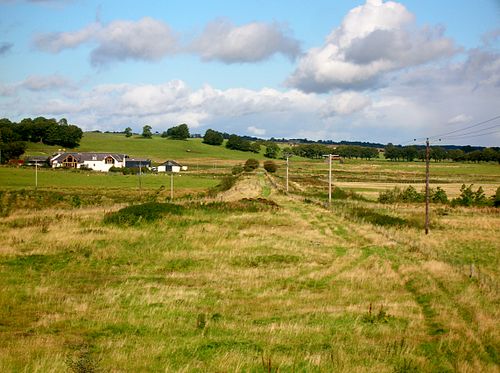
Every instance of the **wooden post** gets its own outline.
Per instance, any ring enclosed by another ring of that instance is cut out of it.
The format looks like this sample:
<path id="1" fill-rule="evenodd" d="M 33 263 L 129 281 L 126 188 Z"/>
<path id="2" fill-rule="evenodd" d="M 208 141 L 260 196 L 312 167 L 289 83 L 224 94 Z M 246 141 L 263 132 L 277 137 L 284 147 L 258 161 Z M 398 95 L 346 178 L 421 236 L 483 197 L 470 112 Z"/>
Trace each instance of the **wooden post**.
<path id="1" fill-rule="evenodd" d="M 430 198 L 429 181 L 429 163 L 430 153 L 429 140 L 427 137 L 426 142 L 426 181 L 425 194 L 426 192 L 425 201 L 425 234 L 427 235 L 429 232 L 429 202 Z"/>
<path id="2" fill-rule="evenodd" d="M 332 195 L 332 154 L 330 154 L 328 155 L 329 161 L 329 205 L 331 205 Z"/>
<path id="3" fill-rule="evenodd" d="M 171 178 L 170 182 L 171 180 L 170 187 L 170 197 L 172 201 L 174 197 L 173 184 L 173 172 L 171 172 Z"/>
<path id="4" fill-rule="evenodd" d="M 289 155 L 286 155 L 286 191 L 288 194 L 289 190 Z"/>

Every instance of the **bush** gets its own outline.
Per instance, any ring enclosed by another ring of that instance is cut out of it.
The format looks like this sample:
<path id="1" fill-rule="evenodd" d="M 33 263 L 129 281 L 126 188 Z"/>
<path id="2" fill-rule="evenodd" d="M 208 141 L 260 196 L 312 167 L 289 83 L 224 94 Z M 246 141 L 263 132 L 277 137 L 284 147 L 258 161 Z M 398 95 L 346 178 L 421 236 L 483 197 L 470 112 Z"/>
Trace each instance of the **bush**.
<path id="1" fill-rule="evenodd" d="M 430 197 L 430 201 L 433 203 L 440 203 L 444 204 L 448 203 L 448 199 L 447 195 L 445 191 L 439 187 L 436 187 L 438 188 L 434 191 L 435 190 L 431 190 Z"/>
<path id="2" fill-rule="evenodd" d="M 481 186 L 475 191 L 472 190 L 473 183 L 467 187 L 463 184 L 460 190 L 460 196 L 452 200 L 452 205 L 467 206 L 485 206 L 489 204 L 489 202 L 485 195 L 484 191 Z"/>
<path id="3" fill-rule="evenodd" d="M 243 166 L 241 165 L 237 165 L 232 168 L 232 174 L 235 175 L 241 174 L 244 170 Z"/>
<path id="4" fill-rule="evenodd" d="M 128 206 L 115 212 L 107 213 L 104 218 L 104 223 L 130 226 L 138 224 L 142 222 L 151 222 L 159 219 L 168 214 L 178 215 L 182 214 L 184 208 L 181 206 L 169 203 L 164 203 L 151 202 L 143 204 Z"/>
<path id="5" fill-rule="evenodd" d="M 269 160 L 264 162 L 263 166 L 266 171 L 272 173 L 276 172 L 278 168 L 277 164 L 274 162 Z"/>
<path id="6" fill-rule="evenodd" d="M 500 207 L 500 187 L 498 187 L 496 191 L 496 194 L 492 196 L 492 199 L 494 207 Z"/>
<path id="7" fill-rule="evenodd" d="M 250 172 L 258 168 L 259 166 L 259 161 L 251 158 L 252 159 L 249 159 L 245 162 L 244 169 L 246 172 Z"/>

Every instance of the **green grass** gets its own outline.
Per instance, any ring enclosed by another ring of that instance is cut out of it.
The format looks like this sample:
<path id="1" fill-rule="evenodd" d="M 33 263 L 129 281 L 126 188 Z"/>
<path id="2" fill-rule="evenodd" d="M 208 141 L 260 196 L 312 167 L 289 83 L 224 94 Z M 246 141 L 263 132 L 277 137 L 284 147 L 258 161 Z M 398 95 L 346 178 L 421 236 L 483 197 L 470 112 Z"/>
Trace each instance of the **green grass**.
<path id="1" fill-rule="evenodd" d="M 162 138 L 156 134 L 152 139 L 147 139 L 137 136 L 133 136 L 129 138 L 122 134 L 109 134 L 103 133 L 85 132 L 79 147 L 69 151 L 88 152 L 111 152 L 127 154 L 132 157 L 146 157 L 151 159 L 156 162 L 162 162 L 168 159 L 181 160 L 200 160 L 204 163 L 209 164 L 211 160 L 238 160 L 243 161 L 249 158 L 254 158 L 263 159 L 264 148 L 260 154 L 230 150 L 223 146 L 215 146 L 203 144 L 201 139 L 173 140 Z M 27 153 L 35 155 L 44 154 L 52 154 L 61 148 L 57 146 L 48 146 L 41 144 L 29 143 Z"/>
<path id="2" fill-rule="evenodd" d="M 91 190 L 96 189 L 108 189 L 139 190 L 139 180 L 143 189 L 157 189 L 163 186 L 168 190 L 170 187 L 170 175 L 164 174 L 142 174 L 140 181 L 138 175 L 124 175 L 117 173 L 104 173 L 88 171 L 89 172 L 68 170 L 38 169 L 38 187 L 42 190 L 48 190 L 87 189 Z M 18 168 L 0 167 L 0 180 L 2 180 L 2 189 L 34 189 L 35 183 L 35 168 Z M 212 176 L 191 174 L 187 173 L 181 173 L 174 176 L 174 190 L 196 190 L 200 191 L 214 186 L 220 181 Z"/>

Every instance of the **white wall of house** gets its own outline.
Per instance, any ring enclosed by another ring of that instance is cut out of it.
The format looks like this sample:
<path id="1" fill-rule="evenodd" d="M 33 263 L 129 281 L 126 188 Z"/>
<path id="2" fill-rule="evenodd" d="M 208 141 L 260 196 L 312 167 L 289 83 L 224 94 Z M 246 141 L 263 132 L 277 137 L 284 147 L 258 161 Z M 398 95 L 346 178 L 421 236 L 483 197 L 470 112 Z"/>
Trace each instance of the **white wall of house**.
<path id="1" fill-rule="evenodd" d="M 157 167 L 158 171 L 159 172 L 166 172 L 166 167 L 165 165 L 161 165 Z M 179 166 L 172 166 L 172 172 L 179 172 L 181 171 L 181 167 Z"/>
<path id="2" fill-rule="evenodd" d="M 115 167 L 122 168 L 123 166 L 123 162 L 119 162 L 115 160 L 114 159 L 114 163 L 110 164 L 112 163 L 107 164 L 103 161 L 92 160 L 88 160 L 83 162 L 83 165 L 85 165 L 95 171 L 108 172 L 110 168 L 114 166 Z M 82 164 L 80 164 L 76 167 L 80 168 Z"/>

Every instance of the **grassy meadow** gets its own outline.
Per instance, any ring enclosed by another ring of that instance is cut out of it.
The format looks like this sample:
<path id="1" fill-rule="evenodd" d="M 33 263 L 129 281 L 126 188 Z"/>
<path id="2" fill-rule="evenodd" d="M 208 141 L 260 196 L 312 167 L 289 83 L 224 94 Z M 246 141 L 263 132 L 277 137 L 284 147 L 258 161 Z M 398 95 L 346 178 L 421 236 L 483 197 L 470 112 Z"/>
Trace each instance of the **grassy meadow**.
<path id="1" fill-rule="evenodd" d="M 215 188 L 232 165 L 253 156 L 212 146 L 199 160 L 192 152 L 164 153 L 160 146 L 170 140 L 153 138 L 158 159 L 179 158 L 186 153 L 185 163 L 200 164 L 175 178 L 176 194 L 173 205 L 169 203 L 169 176 L 144 174 L 140 191 L 137 176 L 48 170 L 39 172 L 39 190 L 33 191 L 34 169 L 0 167 L 0 372 L 13 372 L 441 372 L 500 372 L 500 286 L 500 212 L 492 207 L 456 207 L 431 203 L 431 234 L 423 233 L 424 205 L 417 203 L 382 204 L 375 202 L 378 192 L 393 186 L 422 185 L 424 166 L 422 162 L 404 163 L 348 160 L 343 164 L 334 163 L 334 182 L 344 190 L 358 193 L 362 198 L 337 198 L 327 207 L 327 163 L 291 158 L 290 192 L 286 194 L 283 161 L 276 175 L 266 174 L 260 168 Z M 500 165 L 439 163 L 431 165 L 432 187 L 439 185 L 453 198 L 462 183 L 483 186 L 489 197 L 500 184 Z M 97 142 L 85 149 L 119 151 L 107 147 L 96 149 Z M 48 151 L 32 146 L 31 153 Z M 148 155 L 138 148 L 134 156 Z"/>

